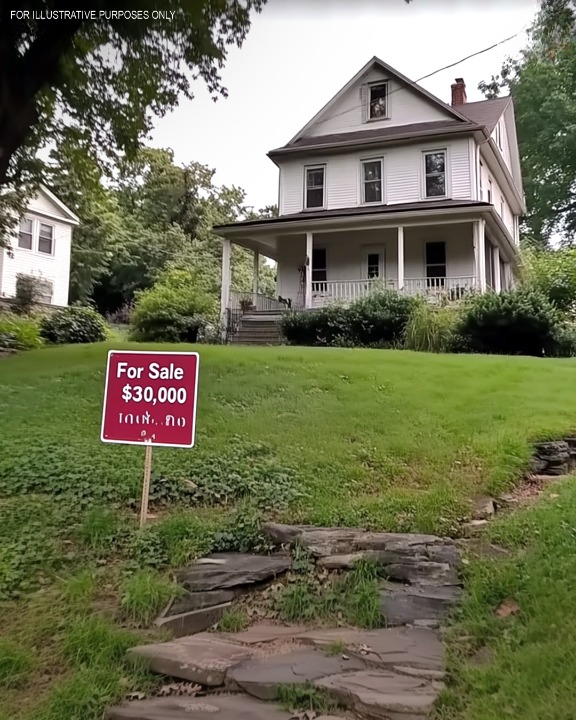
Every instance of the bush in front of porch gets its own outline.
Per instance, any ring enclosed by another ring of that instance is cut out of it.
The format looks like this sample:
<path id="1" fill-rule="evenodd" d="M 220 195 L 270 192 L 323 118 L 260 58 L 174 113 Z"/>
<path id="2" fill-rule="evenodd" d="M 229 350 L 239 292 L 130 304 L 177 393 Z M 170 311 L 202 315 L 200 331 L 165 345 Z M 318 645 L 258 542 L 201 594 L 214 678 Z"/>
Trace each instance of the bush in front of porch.
<path id="1" fill-rule="evenodd" d="M 346 347 L 396 347 L 401 344 L 406 325 L 418 301 L 414 298 L 406 296 L 390 291 L 383 291 L 360 299 L 348 306 L 332 306 L 313 311 L 300 311 L 286 314 L 281 321 L 281 329 L 288 343 L 294 345 Z"/>

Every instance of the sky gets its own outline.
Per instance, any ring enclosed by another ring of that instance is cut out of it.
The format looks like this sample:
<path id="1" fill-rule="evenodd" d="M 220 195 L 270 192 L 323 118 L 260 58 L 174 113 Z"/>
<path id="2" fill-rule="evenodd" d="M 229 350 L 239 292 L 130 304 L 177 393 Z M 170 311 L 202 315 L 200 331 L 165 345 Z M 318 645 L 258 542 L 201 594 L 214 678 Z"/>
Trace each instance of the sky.
<path id="1" fill-rule="evenodd" d="M 265 153 L 285 144 L 375 55 L 414 80 L 514 35 L 513 39 L 422 81 L 421 85 L 445 102 L 450 103 L 450 86 L 456 77 L 464 77 L 469 102 L 484 99 L 477 89 L 478 82 L 498 73 L 505 56 L 517 54 L 526 43 L 526 32 L 538 8 L 538 0 L 413 0 L 409 5 L 402 0 L 270 0 L 261 14 L 255 14 L 248 36 L 241 49 L 231 47 L 222 78 L 230 96 L 214 102 L 203 85 L 196 82 L 193 101 L 185 101 L 171 114 L 157 121 L 150 145 L 172 148 L 178 163 L 197 161 L 216 169 L 215 182 L 221 185 L 235 185 L 245 189 L 248 204 L 258 208 L 277 203 L 278 170 Z"/>

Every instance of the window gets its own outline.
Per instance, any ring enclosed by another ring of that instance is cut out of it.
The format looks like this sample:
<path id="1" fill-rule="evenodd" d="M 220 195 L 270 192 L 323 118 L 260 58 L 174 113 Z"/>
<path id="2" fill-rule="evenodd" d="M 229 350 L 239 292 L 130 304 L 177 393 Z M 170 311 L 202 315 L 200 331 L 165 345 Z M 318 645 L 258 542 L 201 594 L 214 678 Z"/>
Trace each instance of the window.
<path id="1" fill-rule="evenodd" d="M 428 242 L 426 245 L 426 267 L 427 287 L 440 288 L 444 287 L 446 275 L 446 247 L 445 242 Z"/>
<path id="2" fill-rule="evenodd" d="M 382 165 L 383 167 L 382 159 L 362 160 L 362 203 L 380 203 L 383 201 L 382 182 Z"/>
<path id="3" fill-rule="evenodd" d="M 23 218 L 20 222 L 19 232 L 18 239 L 18 247 L 23 249 L 32 250 L 33 225 L 33 221 L 28 218 Z"/>
<path id="4" fill-rule="evenodd" d="M 479 200 L 483 202 L 483 169 L 484 167 L 482 161 L 480 161 L 479 182 Z"/>
<path id="5" fill-rule="evenodd" d="M 38 289 L 39 293 L 38 298 L 40 302 L 47 304 L 52 304 L 53 292 L 53 284 L 48 281 L 43 280 L 38 283 Z"/>
<path id="6" fill-rule="evenodd" d="M 325 168 L 322 166 L 318 167 L 312 167 L 306 168 L 305 208 L 324 208 L 324 194 Z"/>
<path id="7" fill-rule="evenodd" d="M 387 107 L 388 87 L 387 83 L 379 83 L 368 87 L 368 119 L 379 119 L 387 117 Z"/>
<path id="8" fill-rule="evenodd" d="M 49 254 L 53 254 L 53 233 L 54 229 L 53 226 L 40 223 L 39 229 L 38 246 L 38 252 Z"/>
<path id="9" fill-rule="evenodd" d="M 326 252 L 326 248 L 314 248 L 312 255 L 312 283 L 323 283 L 327 281 L 327 273 Z M 315 290 L 320 289 L 316 287 Z"/>
<path id="10" fill-rule="evenodd" d="M 488 195 L 487 199 L 489 203 L 492 203 L 492 181 L 490 178 L 488 181 Z"/>
<path id="11" fill-rule="evenodd" d="M 424 156 L 425 170 L 425 197 L 442 197 L 446 196 L 446 152 L 444 150 L 426 153 Z"/>
<path id="12" fill-rule="evenodd" d="M 367 256 L 367 279 L 376 279 L 380 277 L 380 253 L 369 253 Z"/>
<path id="13" fill-rule="evenodd" d="M 500 215 L 503 220 L 504 218 L 504 201 L 503 197 L 500 197 Z"/>

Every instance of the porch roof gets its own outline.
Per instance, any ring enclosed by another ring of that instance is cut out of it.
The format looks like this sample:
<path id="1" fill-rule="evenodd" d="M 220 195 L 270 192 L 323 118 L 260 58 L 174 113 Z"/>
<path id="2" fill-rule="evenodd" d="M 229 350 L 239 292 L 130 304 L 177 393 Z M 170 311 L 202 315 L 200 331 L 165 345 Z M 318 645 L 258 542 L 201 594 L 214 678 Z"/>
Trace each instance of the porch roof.
<path id="1" fill-rule="evenodd" d="M 490 203 L 466 200 L 433 200 L 417 202 L 385 205 L 372 205 L 326 210 L 309 210 L 283 215 L 278 217 L 254 220 L 248 220 L 214 226 L 213 231 L 248 228 L 266 228 L 302 220 L 334 219 L 367 215 L 371 216 L 401 213 L 414 213 L 419 211 L 444 210 L 461 208 L 466 210 L 473 208 L 491 208 Z"/>

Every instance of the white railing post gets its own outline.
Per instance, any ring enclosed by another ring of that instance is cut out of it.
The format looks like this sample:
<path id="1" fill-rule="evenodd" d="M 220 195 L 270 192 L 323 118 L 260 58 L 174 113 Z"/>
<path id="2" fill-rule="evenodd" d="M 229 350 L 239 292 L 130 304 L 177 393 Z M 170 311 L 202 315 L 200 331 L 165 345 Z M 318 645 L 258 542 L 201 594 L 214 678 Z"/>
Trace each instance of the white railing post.
<path id="1" fill-rule="evenodd" d="M 312 308 L 312 275 L 313 237 L 313 233 L 307 231 L 306 236 L 306 271 L 305 276 L 306 276 L 305 299 L 305 308 Z"/>
<path id="2" fill-rule="evenodd" d="M 494 280 L 494 291 L 500 294 L 501 290 L 501 286 L 500 263 L 500 255 L 498 247 L 494 246 L 492 250 L 493 256 Z"/>
<path id="3" fill-rule="evenodd" d="M 222 335 L 222 340 L 226 342 L 227 310 L 229 305 L 230 297 L 231 265 L 231 241 L 227 239 L 222 239 L 222 260 L 221 283 L 221 313 Z"/>
<path id="4" fill-rule="evenodd" d="M 485 220 L 481 219 L 475 222 L 477 226 L 477 271 L 479 287 L 480 292 L 485 293 L 487 288 L 486 279 L 485 232 Z"/>
<path id="5" fill-rule="evenodd" d="M 398 226 L 397 231 L 397 236 L 398 250 L 397 254 L 398 258 L 397 265 L 397 271 L 398 291 L 401 292 L 404 287 L 404 226 Z"/>

